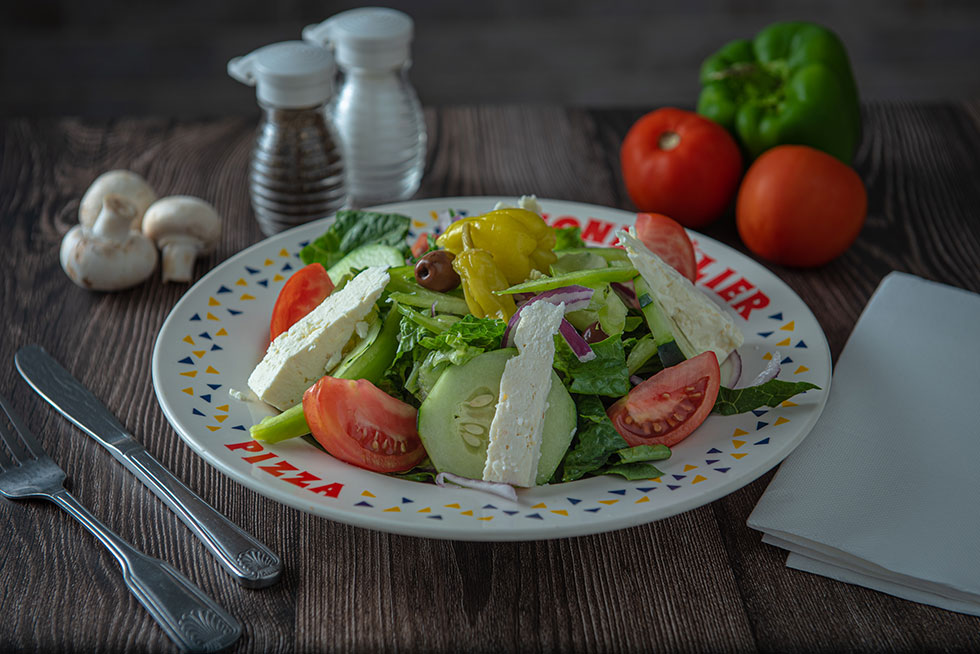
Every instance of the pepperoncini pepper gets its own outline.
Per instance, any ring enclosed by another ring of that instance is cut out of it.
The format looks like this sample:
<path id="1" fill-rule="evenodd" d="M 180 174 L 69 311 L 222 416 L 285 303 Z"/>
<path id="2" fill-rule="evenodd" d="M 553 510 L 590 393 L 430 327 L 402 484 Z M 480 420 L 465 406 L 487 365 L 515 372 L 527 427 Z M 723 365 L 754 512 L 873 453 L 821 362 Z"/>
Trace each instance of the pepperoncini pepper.
<path id="1" fill-rule="evenodd" d="M 541 217 L 532 211 L 518 208 L 506 208 L 492 211 L 486 214 L 462 219 L 455 222 L 437 239 L 437 245 L 458 256 L 464 249 L 463 239 L 464 229 L 469 231 L 472 247 L 489 253 L 509 286 L 526 281 L 533 270 L 548 274 L 551 264 L 558 260 L 553 251 L 555 243 L 555 231 L 545 223 Z"/>
<path id="2" fill-rule="evenodd" d="M 453 267 L 460 277 L 465 300 L 471 313 L 479 318 L 492 317 L 507 321 L 516 312 L 516 306 L 512 295 L 497 295 L 493 292 L 505 289 L 510 285 L 490 252 L 475 246 L 472 236 L 472 224 L 465 224 L 459 229 L 460 251 L 454 252 Z"/>

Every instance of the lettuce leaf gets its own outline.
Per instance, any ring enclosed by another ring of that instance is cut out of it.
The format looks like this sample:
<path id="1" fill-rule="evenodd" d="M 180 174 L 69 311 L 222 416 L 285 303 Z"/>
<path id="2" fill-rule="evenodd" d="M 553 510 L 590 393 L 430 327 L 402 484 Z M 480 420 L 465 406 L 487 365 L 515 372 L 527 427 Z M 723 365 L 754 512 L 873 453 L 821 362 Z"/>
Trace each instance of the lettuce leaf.
<path id="1" fill-rule="evenodd" d="M 628 393 L 631 388 L 623 343 L 618 334 L 591 345 L 596 358 L 586 362 L 580 362 L 561 335 L 555 335 L 556 348 L 554 366 L 563 382 L 570 392 L 575 393 L 600 395 L 618 398 Z"/>
<path id="2" fill-rule="evenodd" d="M 586 246 L 585 242 L 581 237 L 581 228 L 576 226 L 571 227 L 559 228 L 555 228 L 556 242 L 553 249 L 557 251 L 575 248 L 582 248 Z"/>
<path id="3" fill-rule="evenodd" d="M 336 219 L 324 234 L 303 248 L 299 254 L 305 264 L 319 262 L 326 268 L 330 268 L 353 249 L 368 244 L 383 244 L 404 249 L 407 256 L 409 250 L 406 241 L 411 222 L 409 217 L 402 215 L 350 210 L 342 210 L 337 213 Z"/>
<path id="4" fill-rule="evenodd" d="M 788 382 L 777 379 L 772 379 L 760 385 L 736 389 L 721 387 L 712 412 L 725 416 L 748 412 L 763 407 L 774 407 L 796 395 L 812 389 L 820 389 L 817 385 L 807 382 Z"/>

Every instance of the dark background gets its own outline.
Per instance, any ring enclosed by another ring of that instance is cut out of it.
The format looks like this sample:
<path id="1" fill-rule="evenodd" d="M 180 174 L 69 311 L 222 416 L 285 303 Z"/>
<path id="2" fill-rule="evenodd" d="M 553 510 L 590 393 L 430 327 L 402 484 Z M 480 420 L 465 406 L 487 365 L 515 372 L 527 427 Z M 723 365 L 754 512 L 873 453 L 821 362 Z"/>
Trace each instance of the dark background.
<path id="1" fill-rule="evenodd" d="M 378 3 L 406 11 L 417 21 L 412 78 L 424 105 L 550 103 L 592 107 L 677 105 L 691 107 L 697 99 L 699 62 L 726 41 L 751 35 L 773 20 L 801 19 L 823 22 L 841 35 L 852 57 L 863 100 L 951 100 L 980 97 L 980 2 L 909 0 L 676 0 L 672 2 L 559 0 L 470 2 L 466 0 L 385 1 Z M 320 0 L 173 0 L 166 2 L 99 0 L 0 0 L 0 116 L 76 115 L 90 117 L 156 115 L 192 118 L 255 113 L 254 91 L 230 79 L 225 72 L 226 60 L 272 42 L 299 38 L 302 27 L 361 4 Z"/>

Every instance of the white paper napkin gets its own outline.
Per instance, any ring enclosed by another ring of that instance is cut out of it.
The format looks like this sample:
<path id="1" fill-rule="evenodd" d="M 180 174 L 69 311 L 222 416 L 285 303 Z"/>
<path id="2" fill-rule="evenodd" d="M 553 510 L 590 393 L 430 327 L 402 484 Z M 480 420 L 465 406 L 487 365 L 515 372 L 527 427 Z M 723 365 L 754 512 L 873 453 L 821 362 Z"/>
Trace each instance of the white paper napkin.
<path id="1" fill-rule="evenodd" d="M 980 295 L 900 273 L 891 273 L 884 279 L 864 311 L 837 362 L 826 408 L 818 423 L 800 446 L 786 459 L 749 518 L 748 525 L 765 533 L 763 540 L 790 550 L 789 566 L 954 611 L 980 616 Z"/>

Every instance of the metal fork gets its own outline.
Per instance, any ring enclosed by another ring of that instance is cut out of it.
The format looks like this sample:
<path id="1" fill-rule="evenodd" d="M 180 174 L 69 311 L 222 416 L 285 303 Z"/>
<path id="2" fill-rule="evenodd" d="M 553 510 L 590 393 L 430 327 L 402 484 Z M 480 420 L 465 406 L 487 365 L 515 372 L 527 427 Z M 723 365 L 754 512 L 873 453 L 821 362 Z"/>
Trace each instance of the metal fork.
<path id="1" fill-rule="evenodd" d="M 53 502 L 73 516 L 105 545 L 120 563 L 126 585 L 174 642 L 187 651 L 198 652 L 216 651 L 232 644 L 240 636 L 241 627 L 235 619 L 178 571 L 166 563 L 141 553 L 98 520 L 64 488 L 65 473 L 45 452 L 14 411 L 5 397 L 0 393 L 0 405 L 14 427 L 12 432 L 0 418 L 0 440 L 6 447 L 7 453 L 0 446 L 0 494 L 11 499 L 42 498 Z"/>

